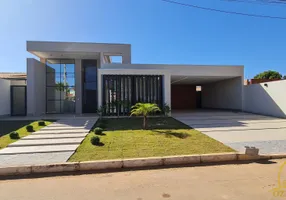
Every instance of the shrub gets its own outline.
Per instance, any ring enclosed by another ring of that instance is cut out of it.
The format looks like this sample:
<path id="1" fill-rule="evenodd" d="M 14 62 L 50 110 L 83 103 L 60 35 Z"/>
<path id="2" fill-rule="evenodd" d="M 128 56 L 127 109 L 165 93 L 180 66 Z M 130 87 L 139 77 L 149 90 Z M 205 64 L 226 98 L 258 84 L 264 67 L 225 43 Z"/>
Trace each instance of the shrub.
<path id="1" fill-rule="evenodd" d="M 107 127 L 106 126 L 104 123 L 100 122 L 97 124 L 97 127 L 99 127 L 103 129 Z"/>
<path id="2" fill-rule="evenodd" d="M 34 130 L 32 125 L 28 125 L 27 127 L 26 125 L 26 130 L 29 132 L 33 132 Z"/>
<path id="3" fill-rule="evenodd" d="M 44 121 L 39 121 L 38 124 L 40 126 L 45 126 L 46 125 Z"/>
<path id="4" fill-rule="evenodd" d="M 93 136 L 91 139 L 91 143 L 94 145 L 99 145 L 100 143 L 100 138 L 97 136 Z"/>
<path id="5" fill-rule="evenodd" d="M 101 135 L 103 131 L 103 129 L 99 127 L 97 127 L 94 129 L 94 133 L 98 135 Z"/>
<path id="6" fill-rule="evenodd" d="M 18 133 L 19 132 L 11 132 L 9 135 L 11 139 L 19 139 L 20 137 Z"/>

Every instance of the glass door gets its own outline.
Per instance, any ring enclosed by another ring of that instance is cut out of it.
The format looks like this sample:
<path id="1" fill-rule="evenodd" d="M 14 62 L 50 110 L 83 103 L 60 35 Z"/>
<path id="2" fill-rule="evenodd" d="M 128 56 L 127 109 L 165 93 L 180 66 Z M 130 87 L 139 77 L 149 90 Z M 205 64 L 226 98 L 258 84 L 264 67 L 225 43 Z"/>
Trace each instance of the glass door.
<path id="1" fill-rule="evenodd" d="M 96 113 L 97 109 L 97 60 L 82 60 L 82 65 L 83 71 L 82 76 L 83 74 L 82 82 L 83 80 L 83 102 L 82 100 L 83 108 L 83 113 Z"/>

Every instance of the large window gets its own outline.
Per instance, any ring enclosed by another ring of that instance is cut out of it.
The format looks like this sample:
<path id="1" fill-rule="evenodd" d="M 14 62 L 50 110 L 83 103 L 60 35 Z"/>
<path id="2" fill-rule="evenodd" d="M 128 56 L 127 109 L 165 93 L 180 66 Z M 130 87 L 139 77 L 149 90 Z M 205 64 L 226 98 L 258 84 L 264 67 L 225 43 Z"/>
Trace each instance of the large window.
<path id="1" fill-rule="evenodd" d="M 46 113 L 74 113 L 75 111 L 75 67 L 74 60 L 68 59 L 48 59 L 46 63 Z"/>

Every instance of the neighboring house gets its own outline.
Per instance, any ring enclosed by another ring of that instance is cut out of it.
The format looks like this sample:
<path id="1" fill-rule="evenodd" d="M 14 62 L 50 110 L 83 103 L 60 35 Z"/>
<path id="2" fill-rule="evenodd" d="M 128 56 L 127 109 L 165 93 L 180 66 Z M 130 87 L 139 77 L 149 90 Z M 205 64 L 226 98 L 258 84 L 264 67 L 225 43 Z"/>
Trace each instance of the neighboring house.
<path id="1" fill-rule="evenodd" d="M 0 79 L 10 80 L 11 85 L 26 85 L 27 76 L 26 73 L 22 72 L 0 72 Z"/>
<path id="2" fill-rule="evenodd" d="M 37 116 L 49 113 L 74 113 L 78 114 L 87 113 L 96 113 L 97 109 L 104 105 L 106 115 L 124 115 L 129 111 L 130 105 L 134 105 L 137 102 L 151 102 L 156 103 L 161 107 L 166 103 L 173 109 L 187 110 L 199 108 L 210 108 L 236 110 L 242 110 L 243 102 L 243 90 L 244 70 L 244 66 L 219 66 L 197 65 L 139 64 L 135 64 L 131 63 L 131 45 L 127 44 L 78 43 L 76 42 L 51 42 L 27 41 L 27 51 L 39 58 L 39 61 L 31 58 L 27 58 L 27 114 Z M 201 91 L 196 91 L 197 86 L 201 86 Z"/>
<path id="3" fill-rule="evenodd" d="M 27 78 L 26 73 L 18 72 L 0 72 L 0 95 L 1 93 L 0 102 L 0 116 L 19 115 L 26 115 L 26 80 Z"/>

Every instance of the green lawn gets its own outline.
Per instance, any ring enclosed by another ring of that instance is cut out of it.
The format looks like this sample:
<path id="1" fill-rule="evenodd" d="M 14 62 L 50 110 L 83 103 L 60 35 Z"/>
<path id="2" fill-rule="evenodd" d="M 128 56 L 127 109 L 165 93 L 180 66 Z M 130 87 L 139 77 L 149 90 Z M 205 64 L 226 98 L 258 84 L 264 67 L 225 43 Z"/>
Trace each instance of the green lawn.
<path id="1" fill-rule="evenodd" d="M 0 149 L 4 148 L 10 144 L 18 140 L 16 139 L 10 139 L 9 134 L 10 132 L 14 131 L 18 132 L 20 138 L 24 137 L 32 133 L 28 132 L 27 133 L 26 126 L 28 125 L 32 125 L 34 129 L 34 131 L 37 131 L 44 127 L 45 126 L 40 126 L 38 125 L 38 121 L 35 121 L 31 123 L 29 123 L 23 124 L 22 122 L 22 127 L 18 129 L 19 121 L 9 121 L 9 130 L 11 131 L 6 133 L 6 134 L 1 137 L 0 138 Z M 45 124 L 48 125 L 53 122 L 49 121 L 45 121 Z M 13 123 L 11 122 L 15 122 L 15 129 L 13 130 L 11 130 L 13 125 Z M 3 128 L 5 127 L 4 123 L 2 124 L 4 125 Z"/>
<path id="2" fill-rule="evenodd" d="M 234 150 L 211 138 L 191 128 L 172 118 L 149 118 L 149 130 L 141 130 L 142 118 L 120 118 L 118 119 L 104 119 L 106 126 L 106 130 L 103 135 L 99 136 L 103 145 L 99 146 L 93 146 L 90 142 L 91 137 L 95 135 L 93 132 L 89 133 L 83 142 L 69 160 L 70 162 L 79 161 L 85 161 L 109 159 L 128 158 L 161 156 L 199 154 L 211 153 L 228 152 L 233 152 Z"/>

